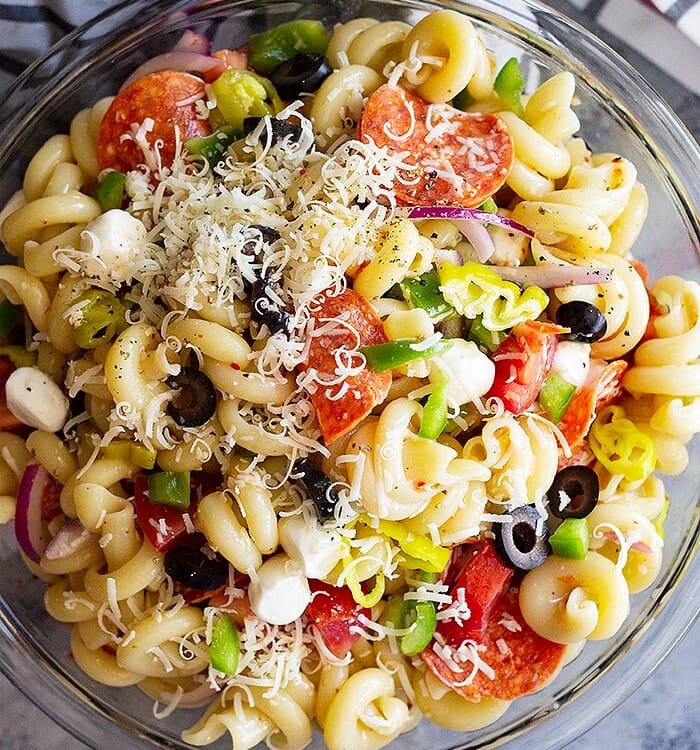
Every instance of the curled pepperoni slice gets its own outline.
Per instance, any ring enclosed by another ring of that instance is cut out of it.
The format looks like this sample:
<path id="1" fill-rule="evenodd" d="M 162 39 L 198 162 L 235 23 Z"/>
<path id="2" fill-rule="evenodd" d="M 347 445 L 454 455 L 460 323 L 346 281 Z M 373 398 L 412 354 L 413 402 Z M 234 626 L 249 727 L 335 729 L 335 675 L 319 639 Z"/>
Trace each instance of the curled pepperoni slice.
<path id="1" fill-rule="evenodd" d="M 161 163 L 166 166 L 171 164 L 175 156 L 176 138 L 176 127 L 179 132 L 179 140 L 183 142 L 193 136 L 210 134 L 211 130 L 209 123 L 198 115 L 196 102 L 204 97 L 204 83 L 200 78 L 184 72 L 164 70 L 141 77 L 120 91 L 110 105 L 101 123 L 98 142 L 98 158 L 101 169 L 112 168 L 122 172 L 128 171 L 145 162 L 144 154 L 133 138 L 134 126 L 138 127 L 149 118 L 153 121 L 153 128 L 144 136 L 152 149 L 158 141 Z"/>
<path id="2" fill-rule="evenodd" d="M 399 172 L 394 188 L 398 203 L 406 205 L 450 205 L 473 207 L 480 205 L 503 185 L 512 165 L 514 156 L 513 141 L 501 119 L 493 114 L 464 113 L 447 104 L 429 104 L 417 95 L 396 86 L 384 84 L 368 98 L 360 120 L 358 137 L 362 140 L 371 139 L 377 146 L 386 147 L 395 152 L 405 152 L 404 161 L 416 168 Z"/>
<path id="3" fill-rule="evenodd" d="M 622 393 L 621 382 L 628 365 L 626 361 L 618 360 L 607 362 L 600 360 L 592 360 L 588 375 L 582 387 L 577 390 L 571 400 L 562 419 L 558 425 L 567 441 L 571 450 L 575 453 L 588 432 L 591 425 L 597 413 L 605 406 L 615 401 Z"/>
<path id="4" fill-rule="evenodd" d="M 359 363 L 348 354 L 360 346 L 372 345 L 388 341 L 381 321 L 368 301 L 352 289 L 348 289 L 336 296 L 324 295 L 320 304 L 312 313 L 315 323 L 305 370 L 314 370 L 316 374 L 313 381 L 317 387 L 311 396 L 324 440 L 328 444 L 353 428 L 386 398 L 392 380 L 390 372 L 375 373 L 367 368 L 354 372 L 354 367 Z M 341 377 L 344 364 L 349 364 L 353 372 Z"/>
<path id="5" fill-rule="evenodd" d="M 447 657 L 453 664 L 448 664 L 435 642 L 421 654 L 421 658 L 438 679 L 468 700 L 475 702 L 488 698 L 511 700 L 538 690 L 554 677 L 562 665 L 566 651 L 566 646 L 544 639 L 533 631 L 523 619 L 518 602 L 518 588 L 509 588 L 495 605 L 485 630 L 476 640 L 466 641 L 463 649 L 465 654 L 471 649 L 476 651 L 480 668 L 476 670 L 472 661 L 455 653 L 456 649 L 452 649 Z M 454 670 L 455 665 L 463 671 Z"/>

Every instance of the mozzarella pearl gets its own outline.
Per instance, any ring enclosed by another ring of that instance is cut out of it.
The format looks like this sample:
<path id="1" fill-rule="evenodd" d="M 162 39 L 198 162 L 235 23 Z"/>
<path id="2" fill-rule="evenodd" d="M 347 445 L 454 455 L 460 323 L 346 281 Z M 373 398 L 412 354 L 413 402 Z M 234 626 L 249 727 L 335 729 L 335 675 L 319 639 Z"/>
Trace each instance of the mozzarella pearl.
<path id="1" fill-rule="evenodd" d="M 143 223 L 122 209 L 112 209 L 93 219 L 81 233 L 80 249 L 85 255 L 81 260 L 82 271 L 84 275 L 119 284 L 133 278 L 137 263 L 143 258 L 147 235 L 146 229 Z"/>
<path id="2" fill-rule="evenodd" d="M 291 623 L 302 615 L 311 599 L 311 593 L 307 579 L 300 565 L 285 554 L 279 554 L 266 560 L 252 577 L 248 591 L 251 608 L 255 615 L 266 622 L 277 625 L 285 625 Z"/>
<path id="3" fill-rule="evenodd" d="M 301 566 L 307 578 L 324 579 L 342 558 L 343 552 L 343 545 L 338 535 L 321 527 L 314 519 L 307 520 L 301 515 L 295 515 L 280 519 L 278 526 L 281 545 L 289 556 Z"/>
<path id="4" fill-rule="evenodd" d="M 37 367 L 20 367 L 12 372 L 6 381 L 5 388 L 7 407 L 15 417 L 25 424 L 37 429 L 53 432 L 60 430 L 66 422 L 69 412 L 69 400 L 56 383 Z"/>

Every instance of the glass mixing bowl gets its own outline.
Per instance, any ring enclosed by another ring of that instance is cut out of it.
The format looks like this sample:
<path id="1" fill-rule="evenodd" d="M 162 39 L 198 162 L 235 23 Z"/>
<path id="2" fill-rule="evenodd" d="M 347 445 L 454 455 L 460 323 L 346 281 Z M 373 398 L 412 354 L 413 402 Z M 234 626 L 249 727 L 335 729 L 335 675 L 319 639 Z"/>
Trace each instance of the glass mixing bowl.
<path id="1" fill-rule="evenodd" d="M 416 21 L 428 11 L 446 6 L 467 13 L 500 60 L 521 55 L 530 85 L 541 76 L 568 70 L 576 75 L 581 131 L 591 148 L 623 154 L 636 165 L 650 197 L 650 215 L 634 252 L 649 265 L 652 278 L 671 273 L 700 281 L 700 228 L 696 208 L 700 195 L 698 147 L 663 101 L 621 58 L 582 28 L 550 9 L 530 1 L 441 2 L 325 0 L 317 2 L 208 0 L 202 3 L 127 1 L 71 34 L 21 76 L 8 93 L 0 111 L 1 140 L 0 145 L 0 199 L 4 203 L 18 187 L 29 158 L 49 135 L 65 131 L 74 112 L 113 92 L 137 65 L 158 52 L 167 51 L 187 27 L 208 34 L 216 47 L 237 47 L 253 32 L 299 17 L 322 19 L 328 27 L 356 16 Z M 654 669 L 692 624 L 700 597 L 700 579 L 693 555 L 698 542 L 698 497 L 700 486 L 700 440 L 692 443 L 689 467 L 681 477 L 666 479 L 671 501 L 668 514 L 663 567 L 654 587 L 632 598 L 632 614 L 612 640 L 588 644 L 582 653 L 544 690 L 516 701 L 498 723 L 464 736 L 424 723 L 394 743 L 403 750 L 508 747 L 526 735 L 528 744 L 541 750 L 565 746 L 625 699 Z M 46 616 L 42 604 L 43 584 L 30 576 L 20 559 L 10 526 L 0 529 L 0 668 L 33 702 L 80 740 L 96 748 L 184 748 L 178 732 L 195 721 L 193 712 L 183 709 L 160 721 L 153 718 L 151 702 L 136 689 L 111 689 L 94 683 L 80 671 L 71 658 L 66 627 Z M 312 747 L 322 747 L 320 737 Z M 223 739 L 215 747 L 228 746 Z"/>

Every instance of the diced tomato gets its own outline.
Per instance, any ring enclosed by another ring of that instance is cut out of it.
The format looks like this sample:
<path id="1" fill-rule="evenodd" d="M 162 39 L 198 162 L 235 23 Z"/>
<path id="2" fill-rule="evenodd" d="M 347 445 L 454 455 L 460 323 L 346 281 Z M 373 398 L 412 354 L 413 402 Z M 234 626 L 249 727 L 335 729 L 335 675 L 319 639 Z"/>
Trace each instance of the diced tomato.
<path id="1" fill-rule="evenodd" d="M 306 610 L 306 614 L 312 624 L 316 627 L 328 648 L 336 657 L 342 659 L 359 639 L 359 633 L 351 632 L 351 628 L 360 624 L 358 618 L 361 613 L 371 618 L 371 611 L 355 603 L 349 588 L 345 586 L 336 587 L 319 580 L 309 580 L 310 589 L 314 595 Z"/>
<path id="2" fill-rule="evenodd" d="M 520 414 L 534 403 L 550 370 L 558 341 L 558 333 L 565 329 L 550 323 L 537 321 L 526 321 L 515 326 L 509 335 L 501 343 L 492 356 L 495 367 L 494 382 L 486 397 L 496 397 L 503 401 L 505 408 L 514 414 Z"/>
<path id="3" fill-rule="evenodd" d="M 244 625 L 245 619 L 254 618 L 256 617 L 252 610 L 247 593 L 240 597 L 233 598 L 223 590 L 213 593 L 208 605 L 218 608 L 227 613 L 236 624 L 241 627 Z M 237 580 L 236 585 L 238 586 L 242 585 Z M 247 587 L 247 578 L 245 584 Z"/>
<path id="4" fill-rule="evenodd" d="M 316 330 L 330 329 L 312 337 L 307 361 L 303 369 L 307 370 L 312 368 L 316 371 L 321 382 L 338 379 L 336 353 L 342 351 L 350 352 L 358 347 L 387 342 L 381 320 L 367 300 L 350 288 L 336 296 L 324 293 L 319 304 L 312 313 Z M 390 372 L 376 373 L 365 367 L 359 373 L 346 376 L 342 382 L 329 386 L 318 384 L 311 396 L 324 440 L 328 444 L 349 431 L 367 416 L 377 405 L 382 403 L 388 394 L 392 378 Z"/>
<path id="5" fill-rule="evenodd" d="M 363 110 L 357 136 L 362 140 L 371 140 L 378 146 L 401 154 L 406 163 L 414 166 L 413 170 L 400 170 L 394 188 L 398 203 L 408 205 L 452 205 L 471 207 L 480 205 L 503 185 L 512 165 L 514 157 L 513 141 L 503 121 L 495 114 L 466 113 L 446 104 L 430 104 L 417 95 L 396 86 L 385 84 L 377 89 L 369 98 Z"/>
<path id="6" fill-rule="evenodd" d="M 454 602 L 459 600 L 460 590 L 470 614 L 465 618 L 439 619 L 436 630 L 447 644 L 457 647 L 467 638 L 482 636 L 490 619 L 493 608 L 510 583 L 514 570 L 506 565 L 496 551 L 493 541 L 485 539 L 469 546 L 461 568 L 452 581 L 444 581 L 450 585 L 450 594 Z"/>
<path id="7" fill-rule="evenodd" d="M 124 172 L 134 169 L 145 161 L 142 151 L 133 138 L 133 125 L 137 128 L 149 118 L 153 121 L 153 128 L 144 136 L 152 149 L 158 140 L 161 162 L 165 167 L 173 163 L 176 146 L 176 127 L 179 132 L 179 141 L 183 142 L 194 136 L 210 134 L 211 126 L 198 114 L 197 101 L 205 97 L 204 82 L 199 77 L 179 71 L 165 70 L 149 74 L 138 79 L 120 91 L 114 99 L 104 116 L 100 127 L 97 152 L 101 169 L 111 168 Z"/>
<path id="8" fill-rule="evenodd" d="M 148 481 L 146 475 L 141 475 L 136 478 L 135 484 L 134 505 L 137 521 L 143 533 L 157 550 L 165 552 L 182 543 L 189 533 L 184 517 L 184 513 L 174 508 L 160 504 L 151 502 L 148 497 Z M 196 513 L 196 505 L 197 501 L 196 492 L 192 491 L 193 495 L 188 512 L 190 519 L 194 520 Z"/>
<path id="9" fill-rule="evenodd" d="M 468 679 L 474 667 L 473 662 L 467 659 L 460 662 L 452 648 L 452 662 L 463 663 L 463 672 L 455 671 L 443 658 L 439 644 L 435 641 L 421 654 L 421 658 L 438 679 L 468 700 L 475 702 L 488 698 L 512 700 L 540 689 L 555 676 L 562 665 L 567 646 L 549 641 L 536 634 L 523 619 L 518 602 L 518 588 L 510 587 L 496 601 L 483 634 L 466 639 L 472 641 L 471 647 L 477 649 L 477 656 L 486 667 L 475 671 L 473 679 Z"/>
<path id="10" fill-rule="evenodd" d="M 602 360 L 592 360 L 586 380 L 583 385 L 574 394 L 561 421 L 558 425 L 567 441 L 572 452 L 576 451 L 586 436 L 598 412 L 607 405 L 617 400 L 622 392 L 621 382 L 628 367 L 627 361 L 617 360 L 610 362 Z"/>

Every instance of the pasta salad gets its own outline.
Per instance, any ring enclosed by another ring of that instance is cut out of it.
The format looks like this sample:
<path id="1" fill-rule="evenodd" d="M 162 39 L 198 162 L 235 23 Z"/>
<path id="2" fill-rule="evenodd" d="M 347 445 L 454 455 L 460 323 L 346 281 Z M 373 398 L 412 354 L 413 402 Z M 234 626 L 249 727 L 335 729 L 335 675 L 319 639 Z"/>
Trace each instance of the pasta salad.
<path id="1" fill-rule="evenodd" d="M 214 50 L 202 34 L 187 30 L 174 49 L 139 66 L 115 94 L 74 115 L 69 132 L 50 137 L 28 163 L 22 187 L 0 214 L 0 237 L 17 263 L 0 266 L 0 521 L 12 523 L 23 560 L 46 585 L 47 614 L 71 627 L 71 655 L 89 678 L 110 686 L 140 688 L 160 719 L 179 709 L 200 709 L 181 739 L 200 747 L 227 735 L 234 749 L 307 746 L 316 723 L 329 750 L 382 748 L 425 718 L 448 729 L 472 732 L 498 720 L 514 700 L 544 688 L 589 640 L 612 638 L 630 614 L 630 596 L 651 586 L 661 569 L 667 496 L 660 474 L 679 474 L 689 462 L 685 445 L 700 428 L 694 369 L 700 286 L 673 275 L 654 280 L 633 253 L 649 204 L 635 167 L 623 154 L 591 152 L 579 133 L 573 74 L 564 71 L 526 87 L 519 59 L 497 60 L 466 15 L 441 9 L 412 25 L 361 17 L 327 30 L 319 21 L 296 20 L 251 36 L 246 48 Z"/>

